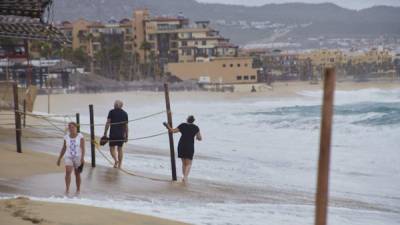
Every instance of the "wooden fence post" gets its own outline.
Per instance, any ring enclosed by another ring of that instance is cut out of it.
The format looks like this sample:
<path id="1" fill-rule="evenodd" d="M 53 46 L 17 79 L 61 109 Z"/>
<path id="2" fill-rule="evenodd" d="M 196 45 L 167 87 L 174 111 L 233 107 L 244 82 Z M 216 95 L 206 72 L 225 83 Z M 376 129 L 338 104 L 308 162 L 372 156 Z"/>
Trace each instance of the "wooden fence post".
<path id="1" fill-rule="evenodd" d="M 81 129 L 80 128 L 80 114 L 78 113 L 76 113 L 76 119 L 77 129 L 78 133 L 79 133 Z"/>
<path id="2" fill-rule="evenodd" d="M 96 167 L 95 150 L 95 133 L 94 118 L 93 105 L 91 104 L 89 105 L 90 121 L 90 132 L 91 156 L 91 163 L 93 168 Z"/>
<path id="3" fill-rule="evenodd" d="M 26 99 L 24 99 L 23 102 L 23 114 L 24 112 L 23 119 L 23 126 L 25 129 L 26 125 Z"/>
<path id="4" fill-rule="evenodd" d="M 170 132 L 168 133 L 169 139 L 170 152 L 171 164 L 172 176 L 172 180 L 175 181 L 177 180 L 176 169 L 175 154 L 174 147 L 174 143 L 173 134 Z M 170 127 L 173 127 L 172 118 L 172 114 L 170 106 L 169 89 L 168 85 L 166 82 L 164 85 L 165 99 L 166 105 L 167 121 Z"/>
<path id="5" fill-rule="evenodd" d="M 15 118 L 15 122 L 16 140 L 17 152 L 20 153 L 22 153 L 21 140 L 21 118 L 19 110 L 19 106 L 18 91 L 18 86 L 17 82 L 14 82 L 13 85 L 14 106 Z"/>
<path id="6" fill-rule="evenodd" d="M 327 223 L 328 206 L 329 180 L 330 158 L 332 126 L 334 96 L 336 77 L 335 70 L 336 69 L 332 68 L 325 69 L 324 84 L 324 89 L 322 111 L 321 125 L 320 144 L 320 150 L 319 154 L 317 186 L 316 198 L 315 225 L 326 225 Z"/>

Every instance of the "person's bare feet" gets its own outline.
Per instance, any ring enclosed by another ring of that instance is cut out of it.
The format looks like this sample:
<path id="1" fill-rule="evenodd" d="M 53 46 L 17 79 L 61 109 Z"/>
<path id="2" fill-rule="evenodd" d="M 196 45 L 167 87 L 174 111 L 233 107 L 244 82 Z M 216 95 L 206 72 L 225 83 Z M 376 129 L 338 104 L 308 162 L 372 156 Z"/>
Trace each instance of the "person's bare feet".
<path id="1" fill-rule="evenodd" d="M 117 161 L 115 161 L 114 166 L 114 168 L 118 168 L 119 166 L 119 162 Z"/>
<path id="2" fill-rule="evenodd" d="M 65 190 L 64 194 L 65 196 L 69 196 L 69 190 Z"/>
<path id="3" fill-rule="evenodd" d="M 79 196 L 80 194 L 80 190 L 78 190 L 75 192 L 75 196 Z"/>

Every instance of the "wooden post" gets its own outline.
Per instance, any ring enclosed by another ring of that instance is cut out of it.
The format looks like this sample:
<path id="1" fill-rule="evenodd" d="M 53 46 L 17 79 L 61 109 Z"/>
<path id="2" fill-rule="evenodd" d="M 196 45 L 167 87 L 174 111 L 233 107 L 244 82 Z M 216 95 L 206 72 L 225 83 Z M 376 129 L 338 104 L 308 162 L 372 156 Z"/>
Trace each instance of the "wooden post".
<path id="1" fill-rule="evenodd" d="M 80 114 L 78 113 L 76 113 L 76 118 L 77 130 L 79 134 L 80 131 Z"/>
<path id="2" fill-rule="evenodd" d="M 47 112 L 48 110 L 48 114 L 50 114 L 50 88 L 48 87 L 47 93 L 48 97 L 47 95 L 48 99 L 47 97 L 48 105 L 47 103 L 48 108 Z"/>
<path id="3" fill-rule="evenodd" d="M 96 167 L 95 152 L 95 132 L 94 121 L 93 104 L 89 105 L 90 121 L 90 132 L 91 156 L 91 163 L 93 168 Z"/>
<path id="4" fill-rule="evenodd" d="M 23 114 L 24 112 L 23 119 L 23 126 L 25 129 L 26 125 L 26 99 L 24 99 L 23 102 Z"/>
<path id="5" fill-rule="evenodd" d="M 172 176 L 172 180 L 175 181 L 177 180 L 176 169 L 175 156 L 174 143 L 173 134 L 170 132 L 168 133 L 169 139 L 170 152 L 171 164 Z M 165 99 L 166 105 L 167 121 L 170 127 L 173 127 L 172 118 L 172 114 L 170 106 L 169 89 L 168 85 L 166 82 L 164 85 Z"/>
<path id="6" fill-rule="evenodd" d="M 18 85 L 15 81 L 13 84 L 14 106 L 15 116 L 15 122 L 16 138 L 17 153 L 22 153 L 21 140 L 21 119 L 19 111 L 19 107 L 18 90 Z"/>
<path id="7" fill-rule="evenodd" d="M 315 221 L 315 225 L 326 225 L 327 223 L 328 200 L 329 180 L 330 156 L 331 137 L 332 129 L 333 108 L 336 77 L 334 68 L 325 68 L 324 85 L 324 92 L 322 110 L 321 126 L 320 143 L 320 151 L 319 156 L 317 185 L 316 202 Z"/>

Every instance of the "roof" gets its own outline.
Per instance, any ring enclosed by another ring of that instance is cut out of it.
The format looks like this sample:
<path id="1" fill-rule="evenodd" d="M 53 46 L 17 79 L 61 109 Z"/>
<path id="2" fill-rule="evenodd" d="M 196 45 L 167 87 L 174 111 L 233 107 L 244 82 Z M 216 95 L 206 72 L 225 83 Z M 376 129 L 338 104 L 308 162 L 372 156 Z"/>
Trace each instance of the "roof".
<path id="1" fill-rule="evenodd" d="M 170 21 L 188 21 L 188 19 L 183 17 L 165 17 L 159 16 L 161 17 L 155 17 L 147 19 L 147 21 L 158 21 L 160 22 L 167 21 L 165 22 Z"/>
<path id="2" fill-rule="evenodd" d="M 0 37 L 15 38 L 30 39 L 34 40 L 51 41 L 65 43 L 71 42 L 65 37 L 63 33 L 56 28 L 51 25 L 43 23 L 38 19 L 33 19 L 28 17 L 14 16 L 4 16 L 0 15 Z"/>
<path id="3" fill-rule="evenodd" d="M 7 15 L 22 16 L 41 19 L 44 13 L 47 6 L 52 4 L 52 0 L 1 0 L 0 3 L 0 15 Z"/>
<path id="4" fill-rule="evenodd" d="M 217 43 L 216 47 L 220 47 L 233 48 L 238 48 L 238 46 L 229 42 L 221 42 Z"/>

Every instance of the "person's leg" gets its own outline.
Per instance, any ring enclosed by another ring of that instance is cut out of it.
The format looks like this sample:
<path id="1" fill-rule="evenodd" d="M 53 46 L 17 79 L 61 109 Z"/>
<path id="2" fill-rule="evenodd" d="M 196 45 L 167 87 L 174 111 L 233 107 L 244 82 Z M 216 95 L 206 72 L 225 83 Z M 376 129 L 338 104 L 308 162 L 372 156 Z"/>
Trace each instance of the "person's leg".
<path id="1" fill-rule="evenodd" d="M 65 182 L 66 186 L 66 190 L 65 193 L 68 194 L 69 192 L 70 185 L 71 179 L 71 175 L 73 168 L 73 166 L 66 166 L 65 169 L 66 167 Z"/>
<path id="2" fill-rule="evenodd" d="M 115 146 L 110 146 L 110 151 L 111 155 L 114 160 L 114 168 L 117 168 L 118 164 L 118 160 L 116 155 Z"/>
<path id="3" fill-rule="evenodd" d="M 190 171 L 192 163 L 192 160 L 188 159 L 183 160 L 185 161 L 185 166 L 184 175 L 184 179 L 187 183 L 188 179 L 188 178 Z"/>
<path id="4" fill-rule="evenodd" d="M 76 182 L 76 193 L 79 194 L 80 192 L 81 178 L 80 173 L 78 169 L 74 169 L 74 171 Z"/>
<path id="5" fill-rule="evenodd" d="M 182 164 L 182 181 L 184 181 L 185 167 L 185 162 L 184 158 L 181 158 Z"/>
<path id="6" fill-rule="evenodd" d="M 122 146 L 118 146 L 118 168 L 121 168 L 122 164 L 123 156 Z"/>

